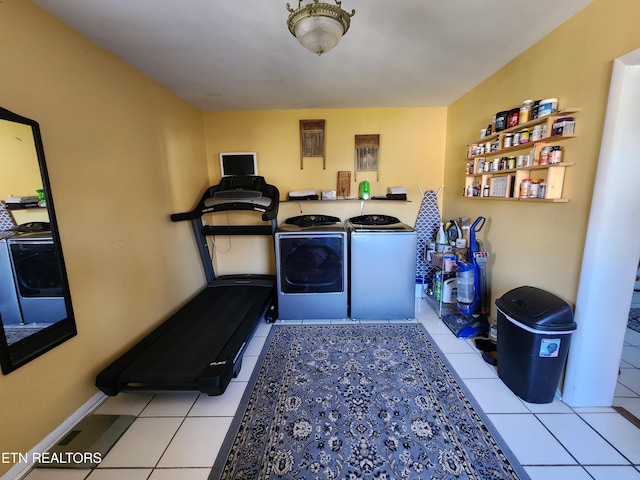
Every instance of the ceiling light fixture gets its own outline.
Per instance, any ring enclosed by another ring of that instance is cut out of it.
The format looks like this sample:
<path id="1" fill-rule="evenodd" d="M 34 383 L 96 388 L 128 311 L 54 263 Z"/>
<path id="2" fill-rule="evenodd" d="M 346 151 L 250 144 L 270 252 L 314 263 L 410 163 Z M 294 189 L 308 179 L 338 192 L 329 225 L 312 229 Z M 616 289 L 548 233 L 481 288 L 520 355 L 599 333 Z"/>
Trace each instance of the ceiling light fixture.
<path id="1" fill-rule="evenodd" d="M 349 28 L 350 24 L 350 18 L 355 14 L 355 10 L 349 13 L 341 9 L 341 1 L 335 0 L 336 5 L 321 3 L 317 0 L 302 7 L 302 0 L 299 0 L 297 9 L 293 10 L 288 2 L 286 6 L 290 14 L 287 21 L 288 28 L 297 39 L 301 45 L 313 53 L 320 55 L 329 51 L 336 45 Z"/>

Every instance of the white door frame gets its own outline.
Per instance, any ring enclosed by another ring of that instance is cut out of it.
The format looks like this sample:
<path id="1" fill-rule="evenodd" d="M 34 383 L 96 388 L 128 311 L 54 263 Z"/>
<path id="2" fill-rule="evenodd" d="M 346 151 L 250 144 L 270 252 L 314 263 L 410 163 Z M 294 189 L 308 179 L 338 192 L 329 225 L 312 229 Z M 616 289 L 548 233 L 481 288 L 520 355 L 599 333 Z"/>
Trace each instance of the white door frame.
<path id="1" fill-rule="evenodd" d="M 588 226 L 575 310 L 575 320 L 578 326 L 572 336 L 563 390 L 563 400 L 570 406 L 611 406 L 614 394 L 637 268 L 640 255 L 640 48 L 614 60 L 610 89 Z"/>

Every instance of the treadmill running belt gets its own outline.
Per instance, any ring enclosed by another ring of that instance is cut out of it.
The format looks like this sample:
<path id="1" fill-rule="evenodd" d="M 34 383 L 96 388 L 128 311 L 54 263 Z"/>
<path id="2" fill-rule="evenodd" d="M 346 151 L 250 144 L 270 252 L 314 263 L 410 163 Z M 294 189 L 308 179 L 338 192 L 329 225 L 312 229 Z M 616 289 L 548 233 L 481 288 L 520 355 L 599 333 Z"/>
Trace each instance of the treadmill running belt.
<path id="1" fill-rule="evenodd" d="M 206 288 L 187 304 L 99 375 L 97 384 L 105 393 L 112 394 L 127 390 L 200 390 L 211 395 L 222 394 L 232 376 L 237 375 L 236 361 L 241 360 L 241 353 L 272 297 L 272 287 L 259 285 L 231 285 L 217 286 L 213 285 Z M 114 393 L 108 391 L 110 386 L 116 388 Z"/>

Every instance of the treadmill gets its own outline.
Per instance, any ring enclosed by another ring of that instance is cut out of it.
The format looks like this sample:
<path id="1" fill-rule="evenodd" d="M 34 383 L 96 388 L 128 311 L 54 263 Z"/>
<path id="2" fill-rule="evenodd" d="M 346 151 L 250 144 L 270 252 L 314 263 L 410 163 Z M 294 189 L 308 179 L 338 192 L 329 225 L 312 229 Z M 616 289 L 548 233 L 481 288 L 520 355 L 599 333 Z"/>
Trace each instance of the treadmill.
<path id="1" fill-rule="evenodd" d="M 269 235 L 273 237 L 277 229 L 277 217 L 279 201 L 279 190 L 259 176 L 230 176 L 222 178 L 219 184 L 208 188 L 195 208 L 191 212 L 172 214 L 171 221 L 191 221 L 208 284 L 201 292 L 137 344 L 97 375 L 96 386 L 107 395 L 113 396 L 122 391 L 153 391 L 198 390 L 211 396 L 222 394 L 233 377 L 238 375 L 246 345 L 263 315 L 273 322 L 275 283 L 275 275 L 229 275 L 216 278 L 206 237 L 210 235 Z M 252 211 L 262 214 L 262 220 L 266 225 L 204 226 L 201 217 L 206 214 L 233 210 Z"/>

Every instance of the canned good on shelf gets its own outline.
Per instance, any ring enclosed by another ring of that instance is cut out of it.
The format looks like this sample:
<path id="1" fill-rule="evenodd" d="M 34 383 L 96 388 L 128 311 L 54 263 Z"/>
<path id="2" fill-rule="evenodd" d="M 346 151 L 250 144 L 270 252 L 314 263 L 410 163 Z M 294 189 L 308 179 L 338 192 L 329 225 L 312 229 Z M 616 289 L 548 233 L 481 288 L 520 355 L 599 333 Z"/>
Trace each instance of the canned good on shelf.
<path id="1" fill-rule="evenodd" d="M 556 120 L 552 126 L 552 135 L 573 134 L 575 126 L 574 117 L 563 117 Z"/>
<path id="2" fill-rule="evenodd" d="M 530 119 L 531 120 L 537 119 L 538 117 L 539 110 L 540 100 L 535 100 L 531 108 Z"/>
<path id="3" fill-rule="evenodd" d="M 515 132 L 513 138 L 513 145 L 519 145 L 520 143 L 520 132 Z"/>
<path id="4" fill-rule="evenodd" d="M 549 159 L 549 163 L 552 164 L 556 164 L 561 163 L 562 159 L 562 148 L 559 146 L 553 146 L 551 150 Z"/>
<path id="5" fill-rule="evenodd" d="M 538 116 L 541 117 L 556 112 L 558 107 L 558 98 L 549 98 L 540 101 L 538 112 Z"/>
<path id="6" fill-rule="evenodd" d="M 519 124 L 527 123 L 530 119 L 531 113 L 531 109 L 533 104 L 533 100 L 525 100 L 522 105 L 520 109 L 519 118 Z"/>
<path id="7" fill-rule="evenodd" d="M 537 198 L 538 196 L 540 183 L 539 179 L 531 179 L 531 183 L 530 183 L 527 197 L 530 198 Z"/>
<path id="8" fill-rule="evenodd" d="M 495 131 L 496 133 L 500 131 L 505 130 L 507 127 L 507 123 L 508 119 L 509 111 L 501 111 L 503 112 L 498 112 L 495 117 Z"/>
<path id="9" fill-rule="evenodd" d="M 541 151 L 540 156 L 539 165 L 544 165 L 548 164 L 550 159 L 551 147 L 544 147 Z"/>
<path id="10" fill-rule="evenodd" d="M 524 160 L 524 166 L 527 167 L 533 166 L 534 163 L 533 158 L 531 155 L 525 155 Z"/>
<path id="11" fill-rule="evenodd" d="M 536 141 L 541 139 L 542 137 L 542 125 L 536 125 L 533 129 L 531 133 L 531 141 Z"/>
<path id="12" fill-rule="evenodd" d="M 513 134 L 505 134 L 503 140 L 503 148 L 508 148 L 512 146 L 513 144 Z"/>
<path id="13" fill-rule="evenodd" d="M 519 123 L 519 119 L 520 109 L 518 108 L 514 108 L 509 111 L 507 119 L 507 128 L 511 128 L 517 126 Z"/>
<path id="14" fill-rule="evenodd" d="M 539 187 L 538 198 L 546 198 L 546 191 L 547 183 L 545 182 L 541 182 Z"/>

